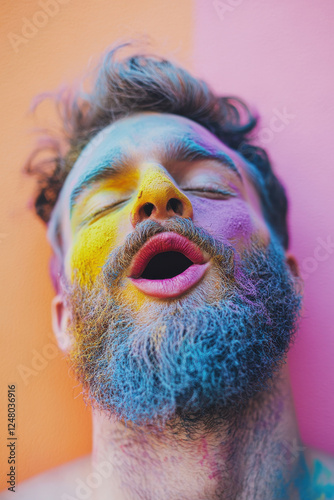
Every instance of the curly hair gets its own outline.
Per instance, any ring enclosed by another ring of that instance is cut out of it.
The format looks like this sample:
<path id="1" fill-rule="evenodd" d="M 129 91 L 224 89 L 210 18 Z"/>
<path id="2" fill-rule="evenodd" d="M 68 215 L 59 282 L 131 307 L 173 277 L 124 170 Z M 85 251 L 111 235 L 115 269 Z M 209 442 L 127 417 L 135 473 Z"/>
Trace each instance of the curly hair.
<path id="1" fill-rule="evenodd" d="M 269 225 L 278 237 L 284 248 L 288 248 L 287 210 L 288 204 L 284 188 L 274 173 L 267 154 L 265 150 L 253 144 L 251 134 L 256 127 L 258 119 L 243 101 L 235 97 L 217 96 L 205 82 L 192 76 L 188 71 L 163 58 L 150 55 L 138 54 L 122 58 L 117 57 L 122 48 L 131 44 L 126 42 L 108 50 L 103 56 L 98 66 L 89 91 L 83 91 L 84 79 L 78 87 L 66 87 L 52 96 L 58 110 L 62 125 L 61 139 L 50 134 L 39 141 L 36 148 L 28 159 L 25 168 L 27 173 L 37 177 L 37 192 L 34 202 L 36 213 L 44 222 L 48 223 L 62 187 L 69 172 L 83 149 L 99 131 L 119 119 L 137 112 L 151 111 L 181 115 L 202 125 L 229 147 L 239 152 L 247 161 L 250 167 L 251 177 L 260 198 L 264 215 Z M 41 153 L 45 156 L 41 162 L 37 160 Z"/>

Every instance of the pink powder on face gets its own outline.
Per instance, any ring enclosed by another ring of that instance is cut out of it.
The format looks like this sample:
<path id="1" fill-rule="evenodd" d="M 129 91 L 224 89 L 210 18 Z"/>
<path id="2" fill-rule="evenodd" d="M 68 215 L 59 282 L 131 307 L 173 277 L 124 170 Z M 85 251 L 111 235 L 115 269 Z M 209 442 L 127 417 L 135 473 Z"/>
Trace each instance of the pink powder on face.
<path id="1" fill-rule="evenodd" d="M 202 436 L 200 443 L 198 447 L 198 454 L 202 456 L 202 457 L 199 461 L 199 462 L 202 467 L 206 466 L 209 468 L 210 472 L 208 475 L 208 479 L 213 479 L 216 477 L 221 475 L 221 473 L 219 469 L 215 459 L 213 455 L 210 455 L 208 448 L 208 444 L 206 438 Z"/>

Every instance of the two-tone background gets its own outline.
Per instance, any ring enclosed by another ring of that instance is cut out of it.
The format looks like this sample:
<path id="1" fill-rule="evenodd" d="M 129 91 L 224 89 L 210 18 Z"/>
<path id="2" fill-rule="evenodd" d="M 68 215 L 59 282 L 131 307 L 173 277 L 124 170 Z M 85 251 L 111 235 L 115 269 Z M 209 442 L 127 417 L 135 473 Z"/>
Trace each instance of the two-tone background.
<path id="1" fill-rule="evenodd" d="M 49 249 L 45 237 L 45 229 L 27 208 L 33 183 L 21 176 L 21 168 L 34 140 L 29 131 L 38 123 L 52 124 L 52 117 L 47 106 L 41 108 L 38 122 L 27 115 L 32 98 L 41 91 L 52 90 L 64 82 L 70 82 L 93 65 L 95 56 L 118 39 L 125 40 L 146 35 L 152 40 L 152 49 L 177 61 L 195 74 L 207 80 L 215 90 L 223 94 L 240 96 L 259 111 L 263 118 L 258 131 L 258 142 L 268 149 L 277 172 L 287 185 L 290 201 L 290 224 L 292 249 L 298 258 L 305 283 L 304 317 L 298 339 L 289 356 L 292 383 L 301 435 L 306 444 L 334 454 L 334 365 L 334 225 L 333 221 L 334 155 L 334 109 L 332 95 L 334 87 L 333 55 L 334 5 L 330 0 L 292 0 L 288 2 L 277 0 L 83 0 L 4 0 L 0 7 L 1 100 L 0 143 L 0 257 L 1 303 L 0 422 L 0 489 L 5 488 L 7 468 L 7 384 L 16 384 L 17 432 L 17 472 L 19 481 L 89 452 L 91 445 L 90 410 L 85 407 L 52 336 L 50 306 L 53 292 L 48 276 Z M 286 460 L 296 450 L 287 450 Z"/>

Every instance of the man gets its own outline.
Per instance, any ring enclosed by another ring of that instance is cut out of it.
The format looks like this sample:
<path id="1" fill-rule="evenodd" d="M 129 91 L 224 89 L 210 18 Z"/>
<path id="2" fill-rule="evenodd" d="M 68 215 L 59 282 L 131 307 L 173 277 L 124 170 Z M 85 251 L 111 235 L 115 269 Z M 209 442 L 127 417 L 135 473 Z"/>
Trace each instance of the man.
<path id="1" fill-rule="evenodd" d="M 105 55 L 90 94 L 60 95 L 67 150 L 63 155 L 60 144 L 52 144 L 57 153 L 52 163 L 28 163 L 29 172 L 38 176 L 39 190 L 35 204 L 37 213 L 48 225 L 48 234 L 54 253 L 50 269 L 57 294 L 53 302 L 53 327 L 62 349 L 67 353 L 72 367 L 93 410 L 93 455 L 40 476 L 17 489 L 22 498 L 55 498 L 212 500 L 217 499 L 315 499 L 334 498 L 334 489 L 328 478 L 333 463 L 302 446 L 295 417 L 286 362 L 287 352 L 294 339 L 301 310 L 301 287 L 296 261 L 288 250 L 287 201 L 283 187 L 274 174 L 264 151 L 250 144 L 250 135 L 257 122 L 240 99 L 216 97 L 206 84 L 166 60 L 141 55 L 119 60 L 117 48 Z"/>

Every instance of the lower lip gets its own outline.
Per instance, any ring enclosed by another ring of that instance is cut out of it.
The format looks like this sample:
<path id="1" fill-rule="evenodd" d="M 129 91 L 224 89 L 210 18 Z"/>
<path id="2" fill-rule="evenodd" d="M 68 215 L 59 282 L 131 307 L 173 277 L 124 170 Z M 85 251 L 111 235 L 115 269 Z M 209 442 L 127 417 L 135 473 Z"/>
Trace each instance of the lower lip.
<path id="1" fill-rule="evenodd" d="M 131 281 L 139 290 L 147 295 L 159 298 L 171 298 L 176 297 L 186 292 L 201 280 L 209 266 L 209 262 L 202 264 L 193 264 L 182 273 L 172 278 L 160 280 L 151 280 L 140 278 L 129 278 Z"/>

